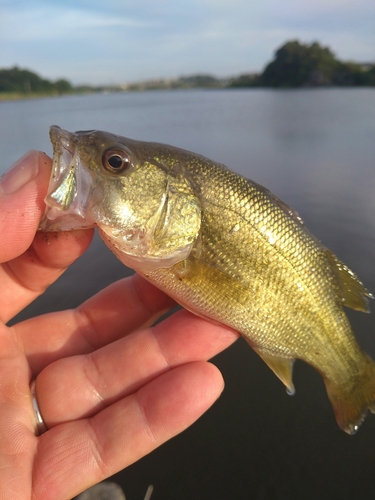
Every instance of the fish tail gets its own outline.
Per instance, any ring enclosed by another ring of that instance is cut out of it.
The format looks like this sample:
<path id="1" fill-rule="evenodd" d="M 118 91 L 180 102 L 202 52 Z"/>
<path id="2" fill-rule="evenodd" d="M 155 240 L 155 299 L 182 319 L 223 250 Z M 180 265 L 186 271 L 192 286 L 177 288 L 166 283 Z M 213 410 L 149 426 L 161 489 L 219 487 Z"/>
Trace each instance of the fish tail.
<path id="1" fill-rule="evenodd" d="M 364 354 L 364 360 L 361 369 L 352 382 L 344 385 L 339 385 L 325 377 L 325 383 L 328 395 L 334 410 L 335 415 L 337 422 L 341 429 L 350 434 L 354 434 L 358 429 L 365 417 L 368 410 L 375 414 L 375 364 L 371 358 Z"/>

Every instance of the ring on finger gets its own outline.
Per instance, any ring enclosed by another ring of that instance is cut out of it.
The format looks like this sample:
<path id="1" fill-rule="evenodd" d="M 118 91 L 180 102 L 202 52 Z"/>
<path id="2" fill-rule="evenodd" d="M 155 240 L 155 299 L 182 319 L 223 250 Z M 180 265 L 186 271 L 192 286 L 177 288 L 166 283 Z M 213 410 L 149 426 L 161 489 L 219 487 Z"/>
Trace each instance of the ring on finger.
<path id="1" fill-rule="evenodd" d="M 44 421 L 40 411 L 36 395 L 36 382 L 37 381 L 33 380 L 30 385 L 30 389 L 32 398 L 32 403 L 36 419 L 36 426 L 35 432 L 36 436 L 39 436 L 48 430 L 48 429 Z"/>

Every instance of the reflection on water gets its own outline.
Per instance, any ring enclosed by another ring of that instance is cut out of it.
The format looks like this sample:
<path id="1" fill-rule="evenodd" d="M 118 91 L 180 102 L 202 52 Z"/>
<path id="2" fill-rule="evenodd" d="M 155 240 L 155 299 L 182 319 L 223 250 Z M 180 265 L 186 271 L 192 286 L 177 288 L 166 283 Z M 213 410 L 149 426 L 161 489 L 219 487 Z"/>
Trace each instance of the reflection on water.
<path id="1" fill-rule="evenodd" d="M 330 89 L 279 91 L 257 89 L 232 91 L 177 91 L 67 97 L 29 101 L 0 103 L 0 124 L 1 172 L 28 149 L 36 148 L 51 152 L 47 127 L 57 124 L 69 130 L 102 129 L 138 139 L 165 142 L 200 153 L 222 163 L 264 185 L 297 210 L 311 231 L 358 274 L 370 291 L 375 292 L 375 114 L 373 89 Z M 186 499 L 311 498 L 375 498 L 375 419 L 369 417 L 357 435 L 351 439 L 337 429 L 320 377 L 308 366 L 297 362 L 295 372 L 296 396 L 289 398 L 275 377 L 247 347 L 240 342 L 214 360 L 224 374 L 227 388 L 219 402 L 192 428 L 116 477 L 130 498 L 140 498 L 148 484 L 153 483 L 160 497 Z M 128 273 L 96 237 L 92 247 L 48 292 L 25 311 L 22 317 L 53 309 L 73 307 L 102 287 Z M 375 316 L 348 312 L 360 344 L 375 358 Z"/>

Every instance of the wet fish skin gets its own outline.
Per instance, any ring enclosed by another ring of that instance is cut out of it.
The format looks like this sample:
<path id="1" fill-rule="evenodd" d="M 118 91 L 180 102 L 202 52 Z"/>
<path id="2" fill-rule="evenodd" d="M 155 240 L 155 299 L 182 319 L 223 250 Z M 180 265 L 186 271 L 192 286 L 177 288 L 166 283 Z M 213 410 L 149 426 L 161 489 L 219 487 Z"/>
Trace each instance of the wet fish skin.
<path id="1" fill-rule="evenodd" d="M 47 210 L 40 228 L 50 230 L 97 226 L 103 239 L 120 260 L 160 288 L 189 310 L 205 318 L 225 324 L 239 331 L 293 394 L 292 369 L 294 359 L 301 359 L 316 368 L 323 377 L 339 426 L 348 433 L 356 432 L 368 409 L 375 413 L 375 363 L 362 352 L 355 339 L 342 305 L 368 312 L 367 298 L 372 297 L 355 275 L 315 238 L 309 233 L 296 213 L 263 187 L 230 171 L 225 167 L 196 154 L 166 145 L 136 141 L 99 131 L 78 132 L 74 135 L 52 126 L 51 137 L 54 148 L 54 164 L 49 193 L 46 199 Z M 108 155 L 114 153 L 126 160 L 124 170 L 118 170 L 108 165 Z M 72 196 L 72 185 L 77 193 Z"/>

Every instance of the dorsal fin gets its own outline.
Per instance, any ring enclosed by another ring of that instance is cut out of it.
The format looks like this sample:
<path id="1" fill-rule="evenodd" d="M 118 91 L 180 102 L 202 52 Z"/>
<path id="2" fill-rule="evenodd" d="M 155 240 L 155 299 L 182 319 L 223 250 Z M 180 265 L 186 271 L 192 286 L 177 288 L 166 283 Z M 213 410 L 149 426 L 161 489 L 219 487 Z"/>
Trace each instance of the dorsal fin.
<path id="1" fill-rule="evenodd" d="M 370 312 L 368 301 L 369 298 L 373 299 L 374 297 L 370 292 L 369 293 L 357 277 L 353 271 L 352 271 L 343 263 L 330 251 L 326 248 L 326 255 L 337 280 L 343 305 L 352 309 L 364 312 Z"/>

